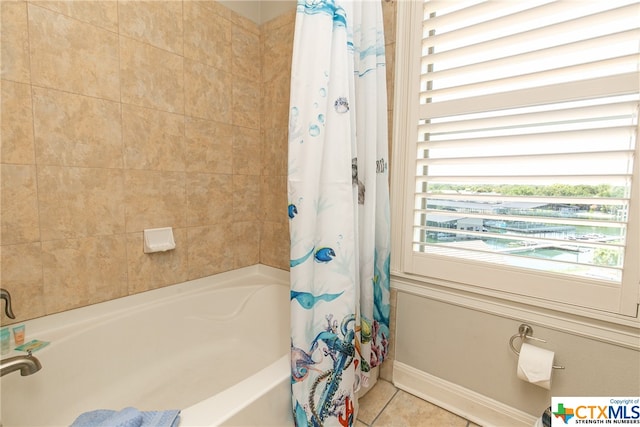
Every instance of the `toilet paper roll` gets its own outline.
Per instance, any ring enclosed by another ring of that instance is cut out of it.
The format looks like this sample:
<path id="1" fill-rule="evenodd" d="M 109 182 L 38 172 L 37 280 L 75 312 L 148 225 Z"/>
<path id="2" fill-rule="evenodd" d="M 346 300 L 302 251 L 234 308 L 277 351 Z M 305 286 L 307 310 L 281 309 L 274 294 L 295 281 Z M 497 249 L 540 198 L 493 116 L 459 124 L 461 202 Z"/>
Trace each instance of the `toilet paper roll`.
<path id="1" fill-rule="evenodd" d="M 554 352 L 531 345 L 523 343 L 520 349 L 520 353 L 518 361 L 517 372 L 518 378 L 538 386 L 549 390 L 551 385 L 551 377 L 554 358 Z"/>

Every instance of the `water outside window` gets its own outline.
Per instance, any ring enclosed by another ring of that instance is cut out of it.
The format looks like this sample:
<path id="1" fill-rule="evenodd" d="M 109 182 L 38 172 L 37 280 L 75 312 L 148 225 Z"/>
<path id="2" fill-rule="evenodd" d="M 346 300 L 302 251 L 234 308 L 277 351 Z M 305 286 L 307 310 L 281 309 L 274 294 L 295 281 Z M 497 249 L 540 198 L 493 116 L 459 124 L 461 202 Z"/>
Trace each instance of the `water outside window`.
<path id="1" fill-rule="evenodd" d="M 638 124 L 639 93 L 629 90 L 624 76 L 637 80 L 638 64 L 637 18 L 633 12 L 634 2 L 621 0 L 615 6 L 592 1 L 587 9 L 574 8 L 567 2 L 485 2 L 425 4 L 417 151 L 413 251 L 602 280 L 612 283 L 621 283 Z M 623 92 L 587 94 L 584 89 L 615 81 L 627 86 Z"/>

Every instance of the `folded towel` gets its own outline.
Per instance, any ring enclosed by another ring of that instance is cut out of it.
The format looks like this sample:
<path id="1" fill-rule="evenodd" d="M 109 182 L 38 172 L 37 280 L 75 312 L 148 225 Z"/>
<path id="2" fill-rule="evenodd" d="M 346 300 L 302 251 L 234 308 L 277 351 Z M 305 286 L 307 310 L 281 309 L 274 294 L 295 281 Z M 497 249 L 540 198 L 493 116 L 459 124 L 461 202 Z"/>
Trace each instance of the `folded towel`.
<path id="1" fill-rule="evenodd" d="M 119 411 L 101 409 L 88 412 L 82 414 L 72 423 L 71 427 L 178 427 L 180 410 L 156 411 L 140 411 L 130 406 Z"/>

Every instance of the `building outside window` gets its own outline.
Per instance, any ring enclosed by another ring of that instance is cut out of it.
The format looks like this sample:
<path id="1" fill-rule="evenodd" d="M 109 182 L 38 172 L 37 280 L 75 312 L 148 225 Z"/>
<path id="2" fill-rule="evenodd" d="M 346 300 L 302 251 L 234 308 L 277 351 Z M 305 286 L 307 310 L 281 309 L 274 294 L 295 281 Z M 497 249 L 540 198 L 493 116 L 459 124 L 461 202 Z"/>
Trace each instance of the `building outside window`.
<path id="1" fill-rule="evenodd" d="M 637 318 L 640 255 L 638 146 L 637 142 L 640 99 L 640 5 L 638 1 L 584 2 L 578 9 L 572 1 L 425 1 L 398 2 L 397 57 L 396 85 L 393 196 L 397 240 L 392 269 L 399 276 L 545 307 L 565 308 L 597 317 L 601 313 L 616 321 Z"/>

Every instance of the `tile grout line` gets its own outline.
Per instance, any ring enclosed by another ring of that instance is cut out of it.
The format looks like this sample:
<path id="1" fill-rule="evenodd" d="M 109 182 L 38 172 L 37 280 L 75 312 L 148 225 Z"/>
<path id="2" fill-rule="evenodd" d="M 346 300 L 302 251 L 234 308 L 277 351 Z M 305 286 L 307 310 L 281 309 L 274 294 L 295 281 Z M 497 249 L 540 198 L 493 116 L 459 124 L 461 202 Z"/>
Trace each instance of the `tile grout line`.
<path id="1" fill-rule="evenodd" d="M 369 426 L 374 426 L 375 423 L 379 417 L 385 410 L 391 402 L 396 397 L 400 390 L 396 388 L 395 392 L 394 393 L 391 397 L 385 404 L 383 407 L 374 418 Z"/>
<path id="2" fill-rule="evenodd" d="M 374 427 L 375 423 L 382 414 L 387 408 L 401 390 L 397 388 L 394 393 L 377 414 L 369 425 L 360 419 L 356 419 L 368 427 Z M 466 421 L 465 427 L 478 426 L 475 423 L 458 415 L 458 417 Z M 431 402 L 425 401 L 429 403 Z M 452 414 L 455 415 L 457 414 Z"/>

